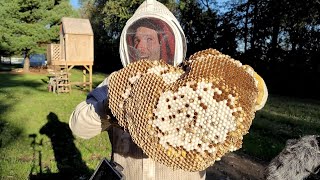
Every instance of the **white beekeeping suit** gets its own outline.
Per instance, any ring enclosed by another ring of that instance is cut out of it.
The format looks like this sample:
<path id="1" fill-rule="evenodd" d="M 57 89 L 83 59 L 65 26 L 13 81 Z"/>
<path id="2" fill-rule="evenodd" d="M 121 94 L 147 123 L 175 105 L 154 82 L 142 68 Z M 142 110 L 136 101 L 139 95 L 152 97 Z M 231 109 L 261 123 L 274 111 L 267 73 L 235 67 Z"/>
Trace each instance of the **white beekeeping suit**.
<path id="1" fill-rule="evenodd" d="M 186 43 L 184 34 L 179 23 L 172 13 L 162 4 L 154 0 L 147 0 L 142 3 L 131 18 L 127 22 L 122 32 L 120 40 L 120 55 L 122 63 L 124 67 L 130 63 L 142 59 L 157 60 L 161 59 L 170 64 L 176 66 L 180 64 L 184 59 L 186 54 Z M 122 172 L 127 180 L 194 180 L 205 179 L 205 171 L 197 172 L 188 172 L 180 170 L 174 170 L 154 161 L 146 156 L 143 152 L 132 140 L 130 134 L 119 128 L 113 127 L 109 129 L 110 137 L 114 154 L 113 153 L 114 160 L 124 168 Z M 110 123 L 105 110 L 108 106 L 108 79 L 105 79 L 98 87 L 89 94 L 86 101 L 80 103 L 70 117 L 69 125 L 74 134 L 80 137 L 88 139 L 100 133 L 109 127 Z M 150 30 L 157 35 L 148 34 Z"/>

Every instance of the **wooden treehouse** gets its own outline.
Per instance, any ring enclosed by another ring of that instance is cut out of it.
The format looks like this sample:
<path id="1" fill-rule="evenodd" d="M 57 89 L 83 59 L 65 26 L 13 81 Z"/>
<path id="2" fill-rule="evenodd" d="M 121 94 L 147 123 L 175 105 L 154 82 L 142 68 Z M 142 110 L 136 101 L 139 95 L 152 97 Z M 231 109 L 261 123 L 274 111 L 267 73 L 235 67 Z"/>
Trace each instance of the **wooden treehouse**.
<path id="1" fill-rule="evenodd" d="M 55 82 L 57 91 L 65 92 L 69 92 L 71 89 L 71 84 L 83 85 L 83 87 L 90 86 L 90 92 L 92 89 L 92 68 L 94 60 L 94 42 L 93 31 L 89 19 L 80 19 L 76 18 L 62 17 L 62 23 L 60 27 L 60 44 L 49 44 L 47 50 L 47 62 L 49 66 L 53 67 L 53 72 L 59 76 L 63 79 L 68 79 L 60 83 L 61 84 L 66 84 L 61 86 L 60 90 L 59 87 L 59 83 Z M 76 66 L 84 66 L 86 70 L 83 70 L 83 82 L 74 82 L 70 83 L 69 78 L 70 74 L 69 71 Z M 89 73 L 89 81 L 87 81 L 87 70 Z M 58 81 L 58 77 L 53 77 L 56 78 Z"/>

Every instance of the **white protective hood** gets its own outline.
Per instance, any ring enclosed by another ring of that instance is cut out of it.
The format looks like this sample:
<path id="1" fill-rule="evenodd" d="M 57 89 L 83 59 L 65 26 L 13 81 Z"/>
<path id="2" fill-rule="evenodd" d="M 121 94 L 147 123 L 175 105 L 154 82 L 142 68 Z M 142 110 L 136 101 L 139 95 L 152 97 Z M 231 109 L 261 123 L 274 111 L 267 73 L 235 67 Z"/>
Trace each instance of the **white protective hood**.
<path id="1" fill-rule="evenodd" d="M 180 64 L 185 58 L 186 54 L 186 42 L 184 33 L 179 23 L 175 17 L 168 9 L 168 8 L 161 3 L 155 0 L 145 0 L 139 7 L 135 12 L 133 16 L 128 20 L 121 34 L 120 41 L 120 46 L 119 50 L 122 63 L 124 67 L 128 65 L 132 61 L 132 57 L 130 60 L 130 49 L 132 49 L 128 37 L 130 36 L 130 32 L 128 30 L 132 26 L 138 21 L 147 21 L 156 22 L 160 22 L 161 26 L 165 25 L 165 33 L 169 32 L 171 38 L 173 43 L 169 44 L 172 46 L 171 59 L 168 63 L 176 66 Z M 168 49 L 168 46 L 162 49 Z M 162 56 L 161 59 L 165 59 Z"/>

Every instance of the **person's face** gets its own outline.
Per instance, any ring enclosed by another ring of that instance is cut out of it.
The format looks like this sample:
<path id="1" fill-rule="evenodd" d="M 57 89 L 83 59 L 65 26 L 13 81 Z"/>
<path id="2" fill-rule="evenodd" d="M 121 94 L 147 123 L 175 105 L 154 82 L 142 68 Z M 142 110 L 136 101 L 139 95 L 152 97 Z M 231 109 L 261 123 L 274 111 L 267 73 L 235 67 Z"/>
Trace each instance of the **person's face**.
<path id="1" fill-rule="evenodd" d="M 137 27 L 136 33 L 134 39 L 134 47 L 137 51 L 137 58 L 140 59 L 159 60 L 160 60 L 160 45 L 157 33 L 155 30 L 149 28 L 143 27 L 139 27 L 138 29 Z"/>

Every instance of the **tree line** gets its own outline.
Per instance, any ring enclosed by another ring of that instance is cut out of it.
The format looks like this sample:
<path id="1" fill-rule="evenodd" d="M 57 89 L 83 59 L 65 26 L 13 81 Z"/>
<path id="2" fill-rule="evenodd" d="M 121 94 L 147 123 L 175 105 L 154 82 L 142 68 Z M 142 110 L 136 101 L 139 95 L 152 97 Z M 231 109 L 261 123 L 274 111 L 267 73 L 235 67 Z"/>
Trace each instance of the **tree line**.
<path id="1" fill-rule="evenodd" d="M 187 57 L 200 50 L 214 48 L 239 60 L 244 64 L 248 64 L 264 77 L 271 92 L 316 97 L 320 89 L 317 77 L 320 75 L 320 2 L 313 0 L 226 0 L 222 1 L 212 0 L 158 0 L 169 8 L 178 19 L 184 31 L 187 41 Z M 5 0 L 0 0 L 0 18 L 6 17 L 4 22 L 0 21 L 0 32 L 7 27 L 12 25 L 6 21 L 14 16 L 22 26 L 29 27 L 39 22 L 43 22 L 40 29 L 30 28 L 39 34 L 29 39 L 23 39 L 24 47 L 15 48 L 15 52 L 22 50 L 30 52 L 28 47 L 38 46 L 44 43 L 58 40 L 58 31 L 55 36 L 51 35 L 46 39 L 37 36 L 46 34 L 43 26 L 51 31 L 58 30 L 51 27 L 57 27 L 62 16 L 78 16 L 89 19 L 93 28 L 95 47 L 94 51 L 95 57 L 94 68 L 109 73 L 122 67 L 119 55 L 119 40 L 122 29 L 127 21 L 144 0 L 79 0 L 82 6 L 76 13 L 72 8 L 67 6 L 67 0 L 14 0 L 10 2 Z M 8 41 L 9 33 L 0 33 L 0 54 L 11 53 L 12 41 Z M 4 9 L 12 8 L 11 3 L 18 3 L 18 14 L 14 14 L 12 9 L 6 10 L 11 13 L 3 15 Z M 43 10 L 39 11 L 45 15 L 41 17 L 37 11 L 44 8 L 52 12 L 58 11 L 52 15 L 46 15 Z M 50 16 L 53 20 L 50 24 L 50 28 L 46 25 Z M 10 30 L 19 35 L 20 31 Z M 32 19 L 34 14 L 38 15 Z"/>
<path id="2" fill-rule="evenodd" d="M 159 0 L 171 10 L 181 23 L 183 29 L 187 39 L 187 57 L 195 52 L 209 48 L 214 48 L 239 60 L 244 64 L 248 64 L 264 77 L 272 93 L 280 93 L 320 98 L 317 94 L 320 90 L 318 80 L 320 72 L 320 2 L 312 0 L 237 0 L 228 0 L 223 3 L 213 0 Z M 82 5 L 81 12 L 82 17 L 90 18 L 95 34 L 95 62 L 96 66 L 109 72 L 116 70 L 122 67 L 120 63 L 118 50 L 120 33 L 126 22 L 132 15 L 136 9 L 144 0 L 137 0 L 131 1 L 123 0 L 81 0 Z"/>
<path id="3" fill-rule="evenodd" d="M 59 31 L 62 17 L 67 16 L 71 16 L 75 17 L 79 16 L 79 13 L 71 7 L 69 0 L 0 0 L 0 56 L 23 55 L 25 59 L 24 62 L 24 70 L 29 72 L 30 60 L 29 61 L 31 54 L 44 53 L 48 43 L 55 43 L 59 41 Z"/>

